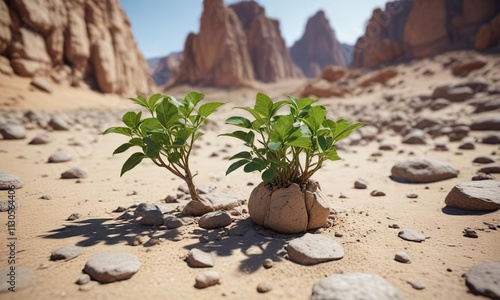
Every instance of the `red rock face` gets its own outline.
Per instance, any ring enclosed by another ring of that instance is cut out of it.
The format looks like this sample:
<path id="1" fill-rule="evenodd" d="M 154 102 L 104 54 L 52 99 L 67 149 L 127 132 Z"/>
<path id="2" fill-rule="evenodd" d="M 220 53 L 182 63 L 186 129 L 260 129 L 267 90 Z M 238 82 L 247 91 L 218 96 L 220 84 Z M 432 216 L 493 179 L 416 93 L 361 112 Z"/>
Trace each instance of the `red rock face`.
<path id="1" fill-rule="evenodd" d="M 176 53 L 172 53 L 165 57 L 150 59 L 148 59 L 148 63 L 150 72 L 154 80 L 157 85 L 163 85 L 169 83 L 174 77 L 179 68 L 180 62 L 182 58 L 182 52 L 178 52 Z"/>
<path id="2" fill-rule="evenodd" d="M 493 0 L 401 0 L 387 3 L 384 10 L 376 9 L 368 23 L 365 34 L 356 42 L 352 67 L 371 67 L 396 61 L 401 61 L 432 56 L 449 50 L 466 49 L 476 49 L 480 50 L 495 47 L 500 50 L 500 2 Z"/>
<path id="3" fill-rule="evenodd" d="M 15 74 L 32 77 L 36 75 L 50 77 L 58 83 L 69 79 L 68 83 L 77 86 L 85 82 L 95 86 L 99 90 L 106 93 L 134 94 L 147 92 L 151 89 L 152 81 L 149 75 L 146 62 L 139 50 L 131 32 L 130 24 L 117 0 L 76 0 L 72 1 L 56 0 L 14 0 L 10 1 L 0 0 L 0 54 L 8 58 Z"/>
<path id="4" fill-rule="evenodd" d="M 293 59 L 307 77 L 318 77 L 326 66 L 331 65 L 346 66 L 345 59 L 343 55 L 341 45 L 336 39 L 335 34 L 328 21 L 323 11 L 320 11 L 308 20 L 303 37 L 291 47 L 290 52 Z"/>

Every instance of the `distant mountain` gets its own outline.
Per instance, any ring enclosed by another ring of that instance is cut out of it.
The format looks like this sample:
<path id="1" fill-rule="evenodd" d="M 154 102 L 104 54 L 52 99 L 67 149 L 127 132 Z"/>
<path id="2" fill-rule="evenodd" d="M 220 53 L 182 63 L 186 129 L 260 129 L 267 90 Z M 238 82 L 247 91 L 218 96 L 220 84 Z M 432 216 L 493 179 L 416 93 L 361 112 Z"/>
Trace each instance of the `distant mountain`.
<path id="1" fill-rule="evenodd" d="M 174 77 L 179 67 L 182 56 L 182 52 L 173 52 L 167 56 L 151 58 L 147 60 L 148 65 L 150 73 L 157 86 L 160 86 L 169 83 Z"/>
<path id="2" fill-rule="evenodd" d="M 347 65 L 342 47 L 336 38 L 335 33 L 330 24 L 324 12 L 320 10 L 308 20 L 304 33 L 300 40 L 295 43 L 290 49 L 291 56 L 294 61 L 301 69 L 304 74 L 308 77 L 318 77 L 326 66 L 330 65 L 345 66 Z"/>
<path id="3" fill-rule="evenodd" d="M 343 54 L 346 65 L 346 66 L 350 66 L 353 60 L 354 52 L 354 45 L 350 45 L 345 43 L 341 43 L 342 52 Z"/>
<path id="4" fill-rule="evenodd" d="M 366 27 L 366 33 L 356 41 L 352 67 L 371 67 L 396 61 L 404 61 L 432 56 L 447 51 L 463 49 L 473 49 L 480 50 L 493 49 L 500 50 L 500 0 L 400 0 L 386 3 L 385 10 L 375 9 Z"/>

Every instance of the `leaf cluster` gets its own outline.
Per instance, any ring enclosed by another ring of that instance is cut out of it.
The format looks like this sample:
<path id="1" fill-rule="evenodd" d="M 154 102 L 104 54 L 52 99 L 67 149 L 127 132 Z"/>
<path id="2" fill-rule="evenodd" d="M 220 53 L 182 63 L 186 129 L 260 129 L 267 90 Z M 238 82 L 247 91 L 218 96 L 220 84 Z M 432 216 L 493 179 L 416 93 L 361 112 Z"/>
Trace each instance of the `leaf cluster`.
<path id="1" fill-rule="evenodd" d="M 288 95 L 286 100 L 274 102 L 267 95 L 260 93 L 256 97 L 255 107 L 236 107 L 249 113 L 253 117 L 249 119 L 241 116 L 234 116 L 227 119 L 226 124 L 234 125 L 243 129 L 221 135 L 231 137 L 241 140 L 248 149 L 232 156 L 229 160 L 235 160 L 227 170 L 226 175 L 242 167 L 246 173 L 255 171 L 262 172 L 262 180 L 278 187 L 286 187 L 293 183 L 303 184 L 328 160 L 335 161 L 340 159 L 336 150 L 335 143 L 347 137 L 356 129 L 364 125 L 365 123 L 350 124 L 347 120 L 342 119 L 335 122 L 327 117 L 327 109 L 321 105 L 313 105 L 317 100 L 306 98 L 297 99 Z M 277 114 L 284 108 L 289 108 L 289 114 Z"/>
<path id="2" fill-rule="evenodd" d="M 120 176 L 137 166 L 144 159 L 149 157 L 157 166 L 164 167 L 180 178 L 191 181 L 193 176 L 189 168 L 189 158 L 195 141 L 203 135 L 200 129 L 206 119 L 219 107 L 225 103 L 219 102 L 208 102 L 197 106 L 204 97 L 203 93 L 189 92 L 181 102 L 172 96 L 159 94 L 155 94 L 148 98 L 141 96 L 129 99 L 146 109 L 150 116 L 143 118 L 142 111 L 136 112 L 131 111 L 124 114 L 122 120 L 125 126 L 108 128 L 103 134 L 116 133 L 130 137 L 129 141 L 119 146 L 112 154 L 122 153 L 133 147 L 139 148 L 138 152 L 133 153 L 125 162 L 121 170 Z"/>

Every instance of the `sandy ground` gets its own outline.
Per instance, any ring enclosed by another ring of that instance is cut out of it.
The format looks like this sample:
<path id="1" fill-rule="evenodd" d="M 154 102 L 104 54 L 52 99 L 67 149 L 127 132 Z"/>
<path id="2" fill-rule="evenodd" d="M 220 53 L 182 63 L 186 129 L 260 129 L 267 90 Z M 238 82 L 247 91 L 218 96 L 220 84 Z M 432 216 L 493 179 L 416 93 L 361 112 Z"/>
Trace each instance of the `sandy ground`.
<path id="1" fill-rule="evenodd" d="M 371 155 L 379 150 L 376 140 L 361 146 L 350 146 L 347 151 L 339 151 L 342 160 L 328 164 L 315 175 L 330 203 L 339 212 L 334 226 L 324 229 L 323 234 L 333 237 L 335 232 L 342 232 L 344 237 L 336 238 L 346 252 L 344 259 L 312 266 L 303 266 L 286 259 L 284 247 L 287 241 L 300 235 L 283 235 L 252 226 L 246 214 L 235 217 L 229 228 L 206 231 L 193 224 L 172 230 L 143 227 L 125 214 L 112 212 L 115 208 L 142 202 L 160 203 L 167 195 L 175 195 L 181 181 L 148 161 L 120 178 L 119 171 L 127 155 L 111 155 L 114 149 L 125 140 L 119 136 L 101 136 L 98 129 L 81 126 L 66 132 L 50 132 L 53 142 L 46 145 L 27 145 L 31 138 L 45 130 L 37 129 L 29 130 L 27 140 L 0 141 L 1 170 L 21 177 L 26 185 L 15 192 L 21 206 L 17 211 L 17 265 L 34 271 L 35 279 L 31 285 L 14 293 L 0 294 L 1 299 L 297 299 L 309 299 L 313 283 L 333 273 L 348 272 L 371 272 L 381 275 L 398 289 L 406 299 L 485 299 L 468 292 L 463 275 L 470 267 L 479 262 L 500 260 L 500 230 L 489 230 L 484 222 L 500 225 L 500 212 L 457 215 L 445 209 L 444 198 L 454 185 L 469 180 L 481 166 L 471 163 L 477 155 L 500 154 L 498 146 L 478 144 L 475 150 L 458 150 L 458 142 L 448 143 L 449 152 L 433 151 L 434 145 L 403 145 L 399 135 L 386 132 L 382 137 L 397 144 L 397 149 L 375 158 Z M 200 173 L 195 180 L 198 185 L 216 185 L 218 192 L 248 197 L 253 187 L 259 183 L 259 175 L 236 171 L 228 176 L 224 175 L 229 163 L 226 158 L 243 148 L 237 141 L 216 135 L 232 130 L 222 122 L 233 113 L 233 106 L 252 103 L 256 89 L 224 91 L 207 89 L 207 99 L 230 102 L 216 113 L 192 160 L 192 168 Z M 89 91 L 63 88 L 50 95 L 27 89 L 28 81 L 1 76 L 2 110 L 34 108 L 50 112 L 92 107 L 115 112 L 118 118 L 128 103 L 116 96 L 106 96 Z M 136 255 L 142 263 L 141 269 L 129 280 L 108 284 L 97 284 L 88 291 L 80 291 L 75 281 L 82 273 L 83 266 L 92 255 L 107 250 L 123 250 Z M 411 156 L 409 152 L 443 161 L 460 170 L 458 178 L 427 184 L 403 184 L 392 181 L 389 177 L 391 168 L 395 161 Z M 194 288 L 194 277 L 204 269 L 191 269 L 183 260 L 189 249 L 194 247 L 211 252 L 216 260 L 214 269 L 221 274 L 222 284 L 201 290 Z M 428 94 L 437 83 L 456 81 L 445 71 L 437 70 L 434 76 L 417 80 L 411 66 L 402 66 L 406 73 L 399 76 L 406 83 L 392 89 L 391 93 Z M 339 106 L 347 103 L 362 107 L 381 100 L 387 89 L 375 86 L 373 92 L 338 100 L 321 100 L 334 114 Z M 66 245 L 85 246 L 84 254 L 69 261 L 49 261 L 51 251 Z M 397 223 L 401 228 L 423 231 L 429 238 L 423 243 L 406 242 L 397 236 L 399 229 L 388 228 Z M 296 81 L 260 87 L 272 96 L 279 96 L 296 90 L 304 81 Z M 73 166 L 83 166 L 90 176 L 80 182 L 59 179 L 61 172 Z M 48 156 L 59 149 L 70 151 L 74 157 L 73 161 L 57 164 L 46 164 Z M 130 246 L 135 235 L 147 235 L 161 238 L 162 243 L 152 246 Z M 412 260 L 409 265 L 396 262 L 393 255 L 400 251 L 408 252 Z M 260 295 L 255 288 L 262 281 L 271 282 L 273 291 Z M 7 213 L 0 213 L 1 222 L 0 239 L 5 245 Z M 248 230 L 248 235 L 232 237 L 226 231 L 234 226 Z M 461 231 L 466 227 L 475 228 L 479 235 L 478 239 L 465 238 Z M 368 190 L 357 190 L 352 187 L 358 177 L 368 181 Z M 0 267 L 7 266 L 7 251 L 3 246 L 0 255 Z M 412 288 L 408 281 L 420 281 L 426 286 L 422 291 Z M 264 269 L 261 262 L 270 257 L 275 263 L 272 269 Z M 82 218 L 75 221 L 65 221 L 71 213 L 82 213 Z M 376 189 L 386 192 L 385 197 L 372 197 L 369 192 Z M 173 214 L 187 202 L 169 204 Z M 178 97 L 188 88 L 182 87 L 168 92 Z M 417 199 L 406 198 L 409 193 L 419 194 Z M 51 200 L 38 199 L 43 195 L 51 195 Z M 208 237 L 209 243 L 200 242 L 201 236 Z M 2 199 L 7 197 L 7 191 L 1 191 Z M 214 239 L 219 233 L 223 240 Z M 348 197 L 340 200 L 340 193 Z M 128 196 L 134 190 L 138 194 Z"/>

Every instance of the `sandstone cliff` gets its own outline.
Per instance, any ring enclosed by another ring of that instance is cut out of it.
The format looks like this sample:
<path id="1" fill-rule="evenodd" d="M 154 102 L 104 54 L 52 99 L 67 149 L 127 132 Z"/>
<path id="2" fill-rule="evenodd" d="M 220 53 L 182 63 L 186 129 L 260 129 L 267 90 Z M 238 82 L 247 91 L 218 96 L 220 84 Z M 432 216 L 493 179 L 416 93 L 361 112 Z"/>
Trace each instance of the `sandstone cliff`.
<path id="1" fill-rule="evenodd" d="M 304 34 L 301 39 L 294 44 L 290 49 L 291 56 L 295 62 L 302 70 L 307 77 L 318 77 L 326 66 L 331 65 L 346 66 L 346 62 L 343 54 L 343 50 L 341 45 L 336 38 L 335 34 L 328 21 L 323 11 L 320 11 L 308 20 Z"/>
<path id="2" fill-rule="evenodd" d="M 149 68 L 150 74 L 152 75 L 153 79 L 158 86 L 166 84 L 173 80 L 178 69 L 182 58 L 182 52 L 175 52 L 168 55 L 168 56 L 149 59 L 147 60 Z"/>
<path id="3" fill-rule="evenodd" d="M 0 0 L 0 57 L 8 58 L 8 64 L 16 75 L 29 77 L 38 76 L 50 77 L 53 81 L 78 86 L 84 83 L 105 93 L 135 94 L 148 92 L 152 85 L 146 62 L 139 50 L 131 32 L 130 23 L 120 5 L 118 0 Z M 6 64 L 1 69 L 5 71 Z"/>
<path id="4" fill-rule="evenodd" d="M 490 48 L 500 49 L 500 2 L 496 0 L 402 0 L 387 3 L 384 10 L 376 9 L 367 25 L 365 35 L 359 38 L 355 46 L 354 53 L 353 67 L 372 67 L 380 64 L 426 57 L 447 51 L 462 49 L 471 49 L 484 50 Z"/>

